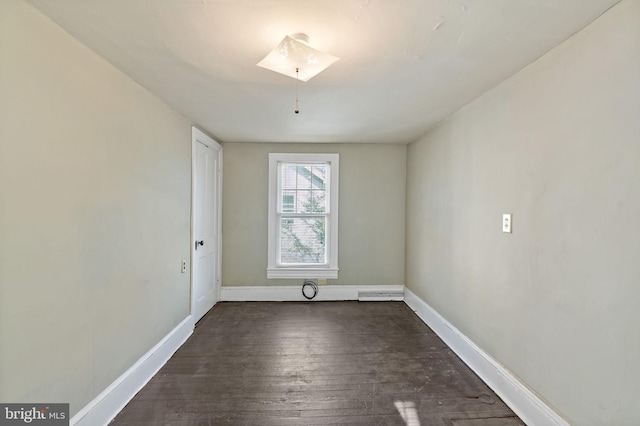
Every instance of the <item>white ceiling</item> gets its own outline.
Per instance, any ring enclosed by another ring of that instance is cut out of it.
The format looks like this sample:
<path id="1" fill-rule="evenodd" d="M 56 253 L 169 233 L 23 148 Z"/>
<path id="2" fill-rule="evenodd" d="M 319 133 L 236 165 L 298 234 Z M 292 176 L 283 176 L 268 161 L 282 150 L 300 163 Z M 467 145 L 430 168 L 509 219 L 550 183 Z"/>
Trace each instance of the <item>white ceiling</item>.
<path id="1" fill-rule="evenodd" d="M 346 142 L 407 143 L 418 139 L 428 128 L 527 65 L 595 19 L 619 0 L 28 0 L 68 32 L 222 142 Z M 342 59 L 300 87 L 300 114 L 295 114 L 295 80 L 255 66 L 286 34 L 307 33 L 312 46 Z"/>

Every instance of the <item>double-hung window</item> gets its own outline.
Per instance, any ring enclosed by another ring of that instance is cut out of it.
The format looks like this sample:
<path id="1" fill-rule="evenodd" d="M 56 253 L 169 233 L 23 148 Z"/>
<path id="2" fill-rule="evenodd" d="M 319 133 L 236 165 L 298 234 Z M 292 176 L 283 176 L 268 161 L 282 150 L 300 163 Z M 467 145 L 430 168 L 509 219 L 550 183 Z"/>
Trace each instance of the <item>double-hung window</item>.
<path id="1" fill-rule="evenodd" d="M 321 278 L 336 279 L 338 275 L 338 182 L 339 154 L 298 154 L 270 153 L 269 158 L 269 178 L 268 259 L 267 278 Z"/>

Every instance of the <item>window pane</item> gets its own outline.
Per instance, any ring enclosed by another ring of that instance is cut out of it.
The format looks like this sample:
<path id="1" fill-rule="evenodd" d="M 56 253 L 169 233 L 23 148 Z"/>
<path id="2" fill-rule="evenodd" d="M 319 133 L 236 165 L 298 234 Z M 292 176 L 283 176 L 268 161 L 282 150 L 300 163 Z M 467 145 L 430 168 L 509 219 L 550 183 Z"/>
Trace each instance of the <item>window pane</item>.
<path id="1" fill-rule="evenodd" d="M 310 189 L 311 187 L 312 176 L 311 166 L 297 166 L 297 189 Z"/>
<path id="2" fill-rule="evenodd" d="M 322 190 L 326 189 L 326 185 L 327 165 L 314 165 L 311 170 L 312 180 L 312 185 L 313 189 L 322 189 Z"/>
<path id="3" fill-rule="evenodd" d="M 282 212 L 287 213 L 291 213 L 295 212 L 295 200 L 296 192 L 294 191 L 284 191 L 282 197 Z"/>
<path id="4" fill-rule="evenodd" d="M 281 230 L 280 259 L 281 263 L 294 264 L 326 264 L 325 238 L 326 222 L 325 217 L 316 217 L 312 218 L 281 218 Z"/>
<path id="5" fill-rule="evenodd" d="M 327 164 L 309 164 L 281 163 L 281 191 L 282 196 L 281 203 L 282 213 L 323 213 L 327 212 L 326 179 L 329 167 Z"/>
<path id="6" fill-rule="evenodd" d="M 297 165 L 288 163 L 282 163 L 282 189 L 296 189 L 297 185 Z"/>
<path id="7" fill-rule="evenodd" d="M 325 191 L 323 190 L 319 191 L 315 190 L 313 191 L 307 191 L 305 202 L 302 206 L 301 213 L 322 213 L 326 212 L 326 200 Z"/>

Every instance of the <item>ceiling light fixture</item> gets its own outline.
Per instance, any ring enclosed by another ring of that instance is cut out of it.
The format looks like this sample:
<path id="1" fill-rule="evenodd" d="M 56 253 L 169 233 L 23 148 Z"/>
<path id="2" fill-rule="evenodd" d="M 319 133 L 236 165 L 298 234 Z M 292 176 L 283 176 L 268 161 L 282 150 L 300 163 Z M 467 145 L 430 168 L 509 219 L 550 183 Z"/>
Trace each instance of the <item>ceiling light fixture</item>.
<path id="1" fill-rule="evenodd" d="M 256 65 L 258 66 L 305 82 L 320 73 L 339 59 L 338 57 L 327 54 L 312 48 L 309 44 L 309 39 L 307 35 L 302 33 L 298 33 L 290 36 L 285 36 L 283 40 L 263 59 Z"/>

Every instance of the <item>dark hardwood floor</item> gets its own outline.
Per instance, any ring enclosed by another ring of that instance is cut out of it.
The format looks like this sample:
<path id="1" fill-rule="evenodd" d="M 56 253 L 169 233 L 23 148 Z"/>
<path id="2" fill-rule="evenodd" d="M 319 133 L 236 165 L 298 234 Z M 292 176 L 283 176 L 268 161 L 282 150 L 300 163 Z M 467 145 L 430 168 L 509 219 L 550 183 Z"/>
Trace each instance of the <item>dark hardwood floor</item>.
<path id="1" fill-rule="evenodd" d="M 224 302 L 217 305 L 205 316 L 189 339 L 113 421 L 112 425 L 327 425 L 331 424 L 390 425 L 510 426 L 524 424 L 403 302 Z"/>

